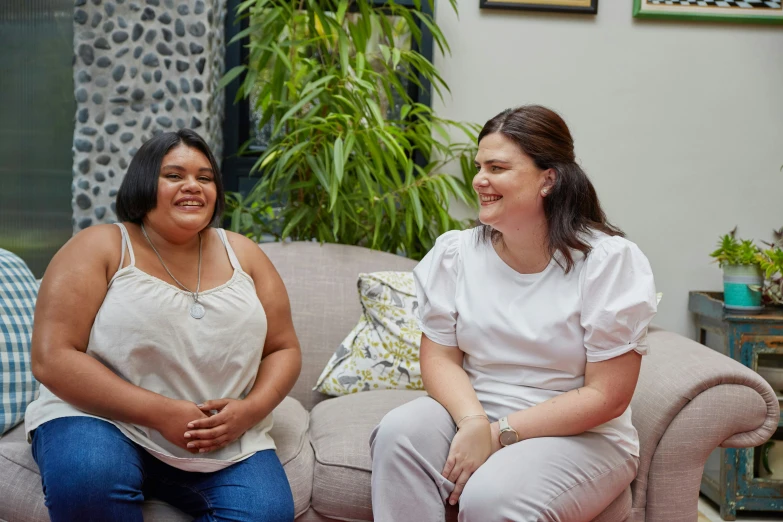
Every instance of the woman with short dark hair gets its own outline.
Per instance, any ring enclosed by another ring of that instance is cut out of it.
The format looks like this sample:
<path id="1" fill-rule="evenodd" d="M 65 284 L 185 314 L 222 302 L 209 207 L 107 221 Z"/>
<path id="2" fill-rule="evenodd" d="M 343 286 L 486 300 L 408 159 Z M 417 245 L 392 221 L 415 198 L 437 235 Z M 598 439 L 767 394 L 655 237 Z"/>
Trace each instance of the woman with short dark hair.
<path id="1" fill-rule="evenodd" d="M 135 153 L 117 196 L 118 224 L 93 226 L 77 234 L 55 255 L 44 277 L 37 302 L 32 347 L 33 374 L 41 384 L 40 397 L 27 408 L 25 420 L 40 471 L 49 514 L 53 521 L 141 521 L 144 498 L 154 495 L 200 520 L 291 521 L 294 517 L 292 493 L 269 433 L 273 410 L 293 387 L 301 367 L 300 347 L 294 331 L 286 289 L 273 266 L 257 245 L 245 237 L 217 228 L 225 205 L 220 169 L 203 138 L 189 129 L 155 135 Z"/>
<path id="2" fill-rule="evenodd" d="M 564 121 L 554 112 L 538 105 L 506 110 L 487 122 L 479 135 L 473 186 L 480 201 L 479 228 L 445 233 L 414 271 L 422 336 L 420 357 L 423 382 L 429 396 L 408 403 L 387 414 L 371 435 L 373 511 L 375 522 L 444 521 L 444 503 L 459 504 L 459 521 L 475 522 L 592 521 L 632 483 L 638 467 L 639 445 L 629 406 L 638 377 L 642 355 L 647 352 L 646 333 L 658 305 L 651 268 L 644 254 L 606 219 L 591 182 L 575 161 L 572 137 Z"/>

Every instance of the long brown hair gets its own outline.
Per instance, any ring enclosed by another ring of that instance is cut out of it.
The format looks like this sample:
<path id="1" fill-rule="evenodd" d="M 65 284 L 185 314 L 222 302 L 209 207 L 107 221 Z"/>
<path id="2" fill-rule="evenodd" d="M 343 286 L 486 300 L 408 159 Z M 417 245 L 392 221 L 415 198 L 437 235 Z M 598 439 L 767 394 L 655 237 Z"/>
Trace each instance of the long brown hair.
<path id="1" fill-rule="evenodd" d="M 566 265 L 562 267 L 567 274 L 573 267 L 574 262 L 571 250 L 577 250 L 587 255 L 592 247 L 582 238 L 592 230 L 597 230 L 612 236 L 624 236 L 623 232 L 608 221 L 592 184 L 583 170 L 575 161 L 573 140 L 565 121 L 554 111 L 538 105 L 527 105 L 512 109 L 507 109 L 491 119 L 485 124 L 478 137 L 478 143 L 488 134 L 499 133 L 517 144 L 522 151 L 533 159 L 540 170 L 553 169 L 557 174 L 555 182 L 544 199 L 544 209 L 548 227 L 548 246 L 550 255 L 560 252 Z M 480 239 L 494 243 L 502 240 L 502 234 L 488 225 L 481 225 Z"/>

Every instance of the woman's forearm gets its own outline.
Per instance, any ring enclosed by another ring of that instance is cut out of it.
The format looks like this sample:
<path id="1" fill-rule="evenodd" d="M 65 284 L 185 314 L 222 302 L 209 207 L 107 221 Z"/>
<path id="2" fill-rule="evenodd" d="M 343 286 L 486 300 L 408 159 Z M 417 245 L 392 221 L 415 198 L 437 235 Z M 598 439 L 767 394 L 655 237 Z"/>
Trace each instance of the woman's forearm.
<path id="1" fill-rule="evenodd" d="M 61 349 L 48 351 L 46 364 L 34 361 L 33 369 L 35 378 L 62 400 L 87 413 L 113 420 L 154 428 L 161 417 L 165 415 L 166 403 L 172 400 L 161 395 L 134 385 L 121 378 L 100 362 L 86 353 L 73 349 Z"/>
<path id="2" fill-rule="evenodd" d="M 252 406 L 253 415 L 258 423 L 270 414 L 283 400 L 294 386 L 301 370 L 301 354 L 297 345 L 290 348 L 286 348 L 275 351 L 267 356 L 262 360 L 256 380 L 251 390 L 244 400 Z"/>
<path id="3" fill-rule="evenodd" d="M 520 440 L 537 437 L 564 436 L 578 435 L 621 415 L 627 406 L 609 398 L 599 390 L 588 386 L 566 392 L 525 410 L 515 412 L 508 416 L 509 425 L 519 434 Z"/>
<path id="4" fill-rule="evenodd" d="M 425 389 L 429 395 L 447 409 L 456 423 L 469 415 L 477 415 L 484 414 L 484 410 L 478 399 L 466 373 L 461 364 L 450 358 L 434 355 L 421 358 L 421 364 L 422 378 Z"/>
<path id="5" fill-rule="evenodd" d="M 567 436 L 580 434 L 607 422 L 621 415 L 627 408 L 633 395 L 641 366 L 641 355 L 633 351 L 602 362 L 586 363 L 584 386 L 559 395 L 528 409 L 508 415 L 509 424 L 519 433 L 520 439 L 549 436 Z"/>

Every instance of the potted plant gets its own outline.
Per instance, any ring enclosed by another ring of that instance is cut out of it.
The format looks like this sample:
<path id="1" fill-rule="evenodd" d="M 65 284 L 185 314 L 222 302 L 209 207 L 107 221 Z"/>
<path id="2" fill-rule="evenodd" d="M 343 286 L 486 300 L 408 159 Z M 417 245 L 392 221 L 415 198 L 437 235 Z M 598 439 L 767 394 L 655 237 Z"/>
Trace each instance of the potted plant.
<path id="1" fill-rule="evenodd" d="M 469 207 L 477 207 L 471 185 L 477 126 L 442 119 L 412 94 L 412 86 L 427 90 L 429 84 L 438 95 L 449 89 L 429 59 L 420 53 L 423 31 L 430 32 L 435 45 L 445 54 L 450 48 L 432 16 L 432 0 L 428 9 L 411 9 L 391 0 L 380 3 L 372 0 L 251 0 L 240 3 L 237 16 L 248 19 L 248 27 L 234 39 L 250 36 L 246 63 L 227 72 L 223 85 L 244 73 L 238 96 L 249 98 L 261 117 L 257 125 L 270 135 L 269 144 L 252 169 L 261 177 L 250 195 L 230 197 L 228 213 L 232 228 L 257 239 L 259 235 L 273 238 L 356 244 L 420 259 L 432 246 L 436 238 L 447 230 L 467 227 L 470 221 L 455 219 L 448 211 L 450 202 L 457 199 Z M 456 176 L 444 171 L 448 164 L 461 173 Z M 464 143 L 451 141 L 455 133 L 464 137 Z"/>
<path id="2" fill-rule="evenodd" d="M 765 283 L 762 291 L 764 303 L 772 305 L 783 305 L 783 227 L 779 228 L 781 229 L 773 231 L 775 239 L 773 243 L 764 242 L 769 248 L 761 250 L 757 256 L 758 263 L 765 276 Z"/>
<path id="3" fill-rule="evenodd" d="M 760 312 L 763 308 L 761 300 L 764 277 L 759 262 L 759 250 L 752 240 L 739 240 L 736 236 L 736 228 L 730 232 L 721 237 L 717 249 L 710 254 L 723 270 L 724 296 L 724 306 L 729 311 L 751 313 Z"/>

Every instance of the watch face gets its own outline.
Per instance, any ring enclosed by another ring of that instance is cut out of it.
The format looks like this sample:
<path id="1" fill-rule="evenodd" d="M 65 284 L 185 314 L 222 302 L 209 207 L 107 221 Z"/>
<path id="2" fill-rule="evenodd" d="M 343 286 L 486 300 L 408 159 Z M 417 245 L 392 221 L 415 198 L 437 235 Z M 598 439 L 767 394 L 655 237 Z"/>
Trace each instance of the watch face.
<path id="1" fill-rule="evenodd" d="M 509 430 L 501 433 L 499 438 L 501 445 L 506 446 L 516 443 L 518 439 L 518 436 L 515 431 Z"/>

